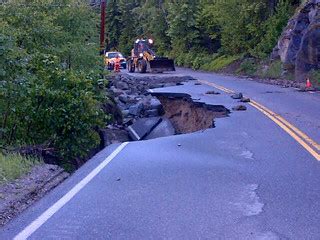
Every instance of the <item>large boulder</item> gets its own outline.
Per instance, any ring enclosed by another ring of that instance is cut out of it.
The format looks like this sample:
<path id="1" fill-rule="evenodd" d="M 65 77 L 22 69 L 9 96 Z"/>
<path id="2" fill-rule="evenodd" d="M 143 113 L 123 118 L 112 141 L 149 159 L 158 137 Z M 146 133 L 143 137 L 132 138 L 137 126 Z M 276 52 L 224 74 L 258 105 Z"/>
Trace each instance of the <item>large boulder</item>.
<path id="1" fill-rule="evenodd" d="M 309 0 L 303 4 L 289 21 L 287 26 L 284 30 L 273 52 L 272 57 L 273 59 L 280 58 L 283 64 L 283 69 L 296 74 L 296 78 L 302 81 L 310 70 L 315 69 L 319 69 L 320 57 L 319 45 L 320 39 L 319 29 L 320 19 L 320 0 Z"/>
<path id="2" fill-rule="evenodd" d="M 296 78 L 299 80 L 304 80 L 306 77 L 308 72 L 314 69 L 320 69 L 320 18 L 318 21 L 311 24 L 310 25 L 302 40 L 301 48 L 299 50 L 297 55 L 295 71 Z"/>

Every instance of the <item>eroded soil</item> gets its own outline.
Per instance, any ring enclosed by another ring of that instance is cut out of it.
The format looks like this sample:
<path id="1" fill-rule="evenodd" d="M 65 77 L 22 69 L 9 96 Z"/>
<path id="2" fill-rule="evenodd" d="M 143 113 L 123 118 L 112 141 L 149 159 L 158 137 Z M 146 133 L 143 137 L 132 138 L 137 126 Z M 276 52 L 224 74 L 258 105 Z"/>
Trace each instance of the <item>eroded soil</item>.
<path id="1" fill-rule="evenodd" d="M 176 130 L 178 134 L 195 132 L 198 131 L 214 127 L 214 119 L 221 117 L 226 117 L 229 111 L 221 106 L 216 108 L 216 110 L 214 106 L 208 106 L 204 104 L 198 104 L 194 103 L 191 99 L 185 98 L 173 98 L 161 96 L 157 96 L 163 107 L 165 112 L 165 116 L 169 119 Z"/>

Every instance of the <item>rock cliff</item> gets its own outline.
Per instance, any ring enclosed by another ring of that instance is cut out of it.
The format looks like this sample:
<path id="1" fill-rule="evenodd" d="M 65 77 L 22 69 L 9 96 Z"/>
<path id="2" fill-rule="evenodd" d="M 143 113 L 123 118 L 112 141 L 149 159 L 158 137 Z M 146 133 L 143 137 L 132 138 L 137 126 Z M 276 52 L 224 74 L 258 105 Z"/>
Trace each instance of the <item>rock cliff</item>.
<path id="1" fill-rule="evenodd" d="M 297 80 L 300 81 L 304 81 L 310 71 L 314 69 L 320 69 L 320 0 L 309 0 L 302 4 L 293 17 L 289 21 L 280 38 L 277 45 L 274 50 L 272 56 L 273 59 L 280 58 L 283 64 L 284 71 L 294 73 Z"/>

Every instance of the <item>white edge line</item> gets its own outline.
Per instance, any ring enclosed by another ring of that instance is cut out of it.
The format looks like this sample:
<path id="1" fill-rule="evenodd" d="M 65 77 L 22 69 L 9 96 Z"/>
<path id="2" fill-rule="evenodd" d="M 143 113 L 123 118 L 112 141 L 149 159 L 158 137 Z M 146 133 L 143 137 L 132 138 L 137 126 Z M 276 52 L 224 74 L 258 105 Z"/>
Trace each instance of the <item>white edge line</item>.
<path id="1" fill-rule="evenodd" d="M 134 129 L 130 126 L 127 128 L 130 129 L 134 135 L 137 139 L 138 140 L 140 140 L 140 137 Z"/>
<path id="2" fill-rule="evenodd" d="M 84 178 L 77 184 L 67 193 L 56 202 L 48 209 L 44 212 L 35 220 L 23 230 L 18 234 L 14 238 L 14 240 L 24 240 L 28 238 L 57 212 L 65 205 L 82 189 L 102 170 L 113 160 L 128 143 L 128 142 L 123 143 L 117 148 L 100 164 L 94 169 Z"/>

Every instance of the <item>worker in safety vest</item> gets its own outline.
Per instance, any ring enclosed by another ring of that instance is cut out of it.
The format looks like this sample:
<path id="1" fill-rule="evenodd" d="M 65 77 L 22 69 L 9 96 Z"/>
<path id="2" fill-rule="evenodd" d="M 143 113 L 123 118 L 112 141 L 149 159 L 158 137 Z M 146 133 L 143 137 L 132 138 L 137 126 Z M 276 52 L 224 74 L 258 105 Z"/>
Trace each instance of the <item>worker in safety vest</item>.
<path id="1" fill-rule="evenodd" d="M 114 61 L 114 72 L 120 72 L 120 59 L 119 55 L 116 55 L 116 57 Z"/>

